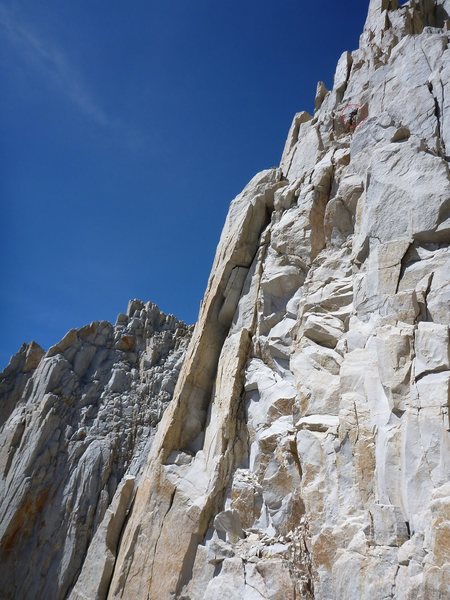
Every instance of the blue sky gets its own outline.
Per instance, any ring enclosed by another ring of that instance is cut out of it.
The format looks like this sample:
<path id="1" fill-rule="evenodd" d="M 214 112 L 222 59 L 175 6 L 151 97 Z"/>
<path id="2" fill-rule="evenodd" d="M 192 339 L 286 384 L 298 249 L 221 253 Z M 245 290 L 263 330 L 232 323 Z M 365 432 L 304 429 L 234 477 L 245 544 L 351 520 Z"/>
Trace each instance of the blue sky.
<path id="1" fill-rule="evenodd" d="M 59 0 L 0 0 L 0 128 L 1 268 L 0 305 L 1 323 L 0 368 L 24 341 L 35 340 L 47 349 L 71 328 L 102 319 L 114 321 L 132 297 L 155 301 L 163 310 L 194 323 L 229 203 L 257 171 L 277 165 L 293 115 L 300 110 L 312 110 L 317 80 L 331 84 L 336 62 L 343 50 L 356 48 L 369 2 L 363 0 L 347 3 L 329 0 L 313 3 L 301 0 L 132 0 L 80 0 L 72 3 Z"/>

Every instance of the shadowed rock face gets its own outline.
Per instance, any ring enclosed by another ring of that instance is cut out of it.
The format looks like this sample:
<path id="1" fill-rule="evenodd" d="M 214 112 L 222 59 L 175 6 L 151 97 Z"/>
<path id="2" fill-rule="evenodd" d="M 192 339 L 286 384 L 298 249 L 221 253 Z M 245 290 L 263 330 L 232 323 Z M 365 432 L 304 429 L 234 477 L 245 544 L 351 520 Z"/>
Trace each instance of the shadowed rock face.
<path id="1" fill-rule="evenodd" d="M 449 0 L 372 0 L 358 51 L 343 53 L 337 67 L 332 91 L 318 84 L 315 115 L 295 115 L 279 168 L 260 172 L 231 204 L 197 322 L 174 391 L 151 444 L 143 448 L 144 435 L 132 436 L 134 446 L 113 442 L 136 424 L 135 413 L 106 411 L 114 434 L 100 434 L 103 419 L 83 434 L 83 423 L 70 433 L 76 467 L 59 448 L 64 435 L 59 415 L 83 411 L 82 393 L 72 405 L 74 379 L 101 382 L 110 406 L 128 394 L 130 380 L 144 386 L 143 364 L 155 379 L 154 362 L 140 363 L 139 378 L 116 357 L 99 363 L 105 375 L 95 378 L 86 358 L 76 364 L 72 338 L 41 360 L 39 348 L 23 348 L 5 376 L 5 471 L 8 482 L 2 546 L 9 567 L 2 576 L 10 598 L 68 598 L 72 600 L 232 600 L 316 598 L 322 600 L 399 599 L 445 599 L 450 591 L 450 432 L 449 414 L 450 232 L 450 95 Z M 179 323 L 161 367 L 174 382 L 187 333 Z M 136 354 L 132 335 L 114 333 L 124 356 Z M 159 383 L 142 389 L 143 406 L 152 407 L 162 388 Z M 157 424 L 151 410 L 139 409 L 142 427 Z M 42 405 L 33 421 L 25 410 L 35 395 Z M 56 521 L 63 524 L 63 539 L 51 536 Z M 49 484 L 47 464 L 53 474 L 71 473 Z M 86 439 L 92 440 L 85 460 L 81 451 Z M 144 356 L 154 356 L 147 341 Z"/>
<path id="2" fill-rule="evenodd" d="M 99 556 L 91 579 L 106 594 L 119 536 L 142 464 L 145 460 L 157 424 L 172 395 L 191 330 L 173 317 L 164 315 L 154 304 L 134 301 L 129 304 L 127 315 L 119 315 L 116 326 L 101 321 L 69 332 L 62 341 L 46 353 L 35 344 L 24 345 L 1 376 L 0 385 L 2 416 L 0 447 L 0 468 L 2 477 L 0 486 L 0 573 L 2 598 L 64 598 L 79 576 L 87 552 L 93 539 Z"/>

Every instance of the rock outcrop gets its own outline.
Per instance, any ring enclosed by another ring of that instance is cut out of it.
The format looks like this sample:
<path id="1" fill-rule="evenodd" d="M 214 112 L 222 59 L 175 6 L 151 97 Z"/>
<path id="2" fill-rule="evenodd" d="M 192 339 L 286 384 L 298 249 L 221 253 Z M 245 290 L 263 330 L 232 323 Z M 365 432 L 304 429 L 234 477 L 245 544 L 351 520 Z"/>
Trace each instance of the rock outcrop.
<path id="1" fill-rule="evenodd" d="M 7 399 L 1 407 L 8 419 L 5 471 L 12 480 L 7 507 L 13 507 L 2 543 L 14 571 L 2 576 L 8 591 L 14 579 L 24 593 L 10 598 L 65 598 L 72 600 L 287 600 L 315 598 L 321 600 L 429 600 L 450 598 L 450 172 L 450 0 L 372 0 L 359 49 L 341 56 L 330 92 L 319 82 L 313 115 L 303 112 L 295 116 L 279 167 L 258 173 L 230 206 L 197 323 L 173 394 L 150 445 L 135 455 L 145 462 L 133 492 L 129 462 L 135 454 L 116 450 L 113 457 L 122 465 L 114 479 L 118 491 L 90 507 L 93 492 L 74 484 L 64 511 L 53 513 L 46 494 L 45 466 L 57 462 L 63 430 L 47 423 L 63 400 L 31 386 L 30 381 L 47 381 L 45 372 L 69 373 L 46 363 L 58 361 L 64 350 L 42 359 L 38 347 L 23 348 L 6 376 Z M 33 597 L 22 570 L 38 549 L 43 553 L 38 565 L 41 586 Z M 121 395 L 128 370 L 105 365 L 105 384 Z M 25 394 L 42 394 L 42 409 L 28 422 L 19 407 Z M 75 476 L 83 482 L 82 473 L 100 473 L 104 455 L 97 449 L 84 467 L 80 460 Z M 63 539 L 73 549 L 63 552 L 47 527 L 65 515 Z M 58 583 L 67 572 L 58 557 L 69 560 L 78 553 L 84 558 L 70 571 L 72 585 Z M 71 528 L 78 527 L 77 536 L 96 533 L 77 550 Z M 23 438 L 30 431 L 46 441 L 37 449 Z M 118 415 L 114 427 L 125 431 L 135 420 Z M 53 480 L 53 493 L 64 497 L 66 486 Z M 86 506 L 83 524 L 77 517 L 77 505 Z M 34 496 L 26 501 L 32 468 Z M 89 428 L 94 450 L 100 434 Z M 62 387 L 71 389 L 71 376 L 65 375 Z M 73 355 L 70 373 L 77 371 Z"/>
<path id="2" fill-rule="evenodd" d="M 171 316 L 165 316 L 154 304 L 131 301 L 126 314 L 119 315 L 115 327 L 106 322 L 97 322 L 69 333 L 46 353 L 35 343 L 24 345 L 1 376 L 0 383 L 1 436 L 0 441 L 0 595 L 2 599 L 49 599 L 65 598 L 77 580 L 82 581 L 84 592 L 106 595 L 113 568 L 120 533 L 157 425 L 172 395 L 192 330 Z"/>
<path id="3" fill-rule="evenodd" d="M 359 50 L 341 55 L 332 91 L 319 84 L 314 115 L 298 113 L 290 130 L 280 168 L 260 173 L 231 205 L 199 318 L 174 397 L 161 423 L 123 536 L 108 597 L 194 600 L 257 599 L 450 598 L 450 452 L 449 413 L 450 190 L 448 152 L 450 147 L 449 2 L 415 1 L 400 6 L 394 1 L 372 0 Z"/>

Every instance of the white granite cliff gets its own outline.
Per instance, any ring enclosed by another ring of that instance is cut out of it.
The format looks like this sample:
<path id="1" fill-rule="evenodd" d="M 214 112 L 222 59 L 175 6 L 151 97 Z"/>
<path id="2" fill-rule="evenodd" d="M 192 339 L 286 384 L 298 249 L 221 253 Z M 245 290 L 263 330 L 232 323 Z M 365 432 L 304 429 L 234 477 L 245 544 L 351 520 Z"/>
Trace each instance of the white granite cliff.
<path id="1" fill-rule="evenodd" d="M 44 509 L 55 520 L 47 497 L 35 496 L 31 507 L 2 539 L 0 547 L 16 570 L 0 576 L 10 599 L 127 600 L 388 600 L 444 600 L 450 598 L 450 342 L 450 0 L 372 0 L 359 49 L 340 57 L 332 91 L 318 84 L 314 116 L 303 112 L 295 115 L 279 168 L 260 172 L 231 204 L 197 322 L 173 394 L 149 447 L 139 453 L 139 478 L 134 485 L 124 478 L 104 518 L 79 521 L 74 500 L 61 514 L 68 515 L 64 538 L 70 541 L 70 527 L 89 532 L 90 543 L 70 554 L 54 549 L 41 514 Z M 46 442 L 38 454 L 12 426 L 6 443 L 6 473 L 17 473 L 7 506 L 40 475 L 40 466 L 56 460 L 50 423 Z M 1 407 L 13 420 L 31 380 L 43 381 L 39 350 L 33 347 L 21 353 L 8 397 Z M 34 597 L 19 570 L 26 565 L 32 582 L 42 573 Z M 24 430 L 44 428 L 51 412 L 43 407 L 45 414 Z M 45 596 L 46 587 L 66 576 L 66 583 Z M 76 502 L 83 504 L 88 496 L 77 486 Z M 64 570 L 72 556 L 77 556 L 77 568 Z M 15 538 L 27 535 L 28 545 Z M 65 557 L 52 562 L 47 556 Z"/>

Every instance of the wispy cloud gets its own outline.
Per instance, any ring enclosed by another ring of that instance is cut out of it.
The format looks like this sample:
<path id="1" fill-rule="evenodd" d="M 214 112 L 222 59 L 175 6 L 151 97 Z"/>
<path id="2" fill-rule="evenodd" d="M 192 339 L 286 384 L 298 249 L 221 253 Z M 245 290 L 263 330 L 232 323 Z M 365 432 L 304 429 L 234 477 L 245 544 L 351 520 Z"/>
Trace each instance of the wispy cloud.
<path id="1" fill-rule="evenodd" d="M 28 24 L 21 20 L 16 12 L 0 3 L 0 30 L 9 42 L 20 54 L 22 58 L 34 71 L 63 96 L 85 116 L 98 125 L 105 127 L 113 124 L 93 96 L 78 70 L 75 66 L 71 64 L 64 52 L 49 40 L 45 39 Z"/>

